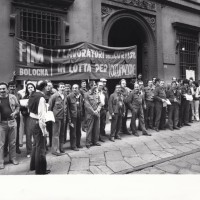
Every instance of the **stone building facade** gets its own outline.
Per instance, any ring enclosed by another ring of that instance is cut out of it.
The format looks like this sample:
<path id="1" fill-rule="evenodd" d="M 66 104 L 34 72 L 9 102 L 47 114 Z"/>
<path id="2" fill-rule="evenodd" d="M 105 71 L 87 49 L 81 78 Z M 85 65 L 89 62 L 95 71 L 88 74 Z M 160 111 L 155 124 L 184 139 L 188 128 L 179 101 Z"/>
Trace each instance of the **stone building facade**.
<path id="1" fill-rule="evenodd" d="M 200 60 L 199 55 L 200 45 L 199 41 L 200 33 L 200 0 L 1 0 L 0 5 L 0 77 L 1 81 L 7 81 L 11 79 L 15 70 L 15 41 L 16 37 L 38 44 L 51 46 L 62 45 L 66 45 L 84 41 L 108 46 L 119 47 L 124 47 L 136 45 L 138 50 L 137 65 L 137 69 L 138 73 L 142 73 L 144 80 L 154 77 L 159 77 L 169 83 L 173 75 L 179 78 L 185 78 L 188 70 L 194 72 L 196 80 L 200 80 L 200 73 L 199 66 Z"/>

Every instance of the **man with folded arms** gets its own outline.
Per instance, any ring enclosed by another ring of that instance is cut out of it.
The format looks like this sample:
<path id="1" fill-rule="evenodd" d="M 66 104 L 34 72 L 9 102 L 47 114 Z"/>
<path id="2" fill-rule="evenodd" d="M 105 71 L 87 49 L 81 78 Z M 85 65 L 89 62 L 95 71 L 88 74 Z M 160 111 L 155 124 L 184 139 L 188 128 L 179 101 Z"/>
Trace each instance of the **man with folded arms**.
<path id="1" fill-rule="evenodd" d="M 2 82 L 1 84 L 0 82 L 0 169 L 4 169 L 4 148 L 6 136 L 8 138 L 9 152 L 9 156 L 10 162 L 11 162 L 15 165 L 19 164 L 17 160 L 16 159 L 16 136 L 17 124 L 15 118 L 16 118 L 18 113 L 19 113 L 19 104 L 17 99 L 14 95 L 10 94 L 8 94 L 8 86 L 7 84 Z"/>

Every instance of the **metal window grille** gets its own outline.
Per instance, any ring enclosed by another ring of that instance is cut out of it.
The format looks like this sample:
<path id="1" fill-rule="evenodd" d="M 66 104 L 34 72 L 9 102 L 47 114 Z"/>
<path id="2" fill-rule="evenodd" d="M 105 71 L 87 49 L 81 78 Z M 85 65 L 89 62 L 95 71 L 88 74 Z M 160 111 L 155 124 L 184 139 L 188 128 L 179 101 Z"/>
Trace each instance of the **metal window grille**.
<path id="1" fill-rule="evenodd" d="M 21 9 L 20 10 L 20 37 L 25 40 L 30 42 L 47 46 L 51 46 L 60 45 L 61 41 L 60 30 L 60 24 L 61 22 L 60 17 L 55 14 L 52 14 L 52 13 L 35 10 L 23 8 Z"/>
<path id="2" fill-rule="evenodd" d="M 196 71 L 195 72 L 196 75 L 197 73 L 198 57 L 198 53 L 197 46 L 198 38 L 196 35 L 183 33 L 178 33 L 177 36 L 178 36 L 179 44 L 179 52 L 180 72 L 181 78 L 186 78 L 186 71 L 187 69 Z"/>

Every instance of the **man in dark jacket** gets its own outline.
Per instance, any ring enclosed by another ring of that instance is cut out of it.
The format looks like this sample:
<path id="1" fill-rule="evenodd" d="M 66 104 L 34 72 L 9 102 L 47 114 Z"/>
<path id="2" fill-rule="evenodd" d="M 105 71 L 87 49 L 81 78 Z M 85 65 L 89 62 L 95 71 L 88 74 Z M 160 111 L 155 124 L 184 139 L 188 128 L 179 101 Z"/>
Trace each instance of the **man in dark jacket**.
<path id="1" fill-rule="evenodd" d="M 64 95 L 65 86 L 64 83 L 59 83 L 58 90 L 58 92 L 51 96 L 50 100 L 49 101 L 49 110 L 52 111 L 53 111 L 55 119 L 55 123 L 53 123 L 53 129 L 52 148 L 52 154 L 59 156 L 63 154 L 61 153 L 65 153 L 63 146 L 64 144 L 64 138 L 65 128 L 67 117 L 70 122 L 70 117 L 68 108 L 67 99 L 66 95 Z"/>
<path id="2" fill-rule="evenodd" d="M 164 85 L 164 81 L 159 81 L 157 78 L 156 83 L 160 82 L 161 83 L 157 85 L 154 92 L 155 106 L 155 130 L 158 132 L 160 128 L 163 129 L 165 129 L 166 113 L 166 105 L 167 107 L 166 100 L 166 93 Z"/>
<path id="3" fill-rule="evenodd" d="M 91 145 L 100 146 L 102 145 L 99 143 L 98 142 L 99 138 L 100 126 L 100 116 L 101 104 L 99 96 L 97 92 L 97 86 L 93 84 L 92 88 L 91 89 L 88 93 L 85 94 L 85 108 L 87 119 L 87 128 L 86 143 L 86 147 L 89 148 L 90 148 Z"/>
<path id="4" fill-rule="evenodd" d="M 115 140 L 113 139 L 121 139 L 121 138 L 119 134 L 121 128 L 122 122 L 122 118 L 125 114 L 125 106 L 123 96 L 120 92 L 121 88 L 121 86 L 120 85 L 116 85 L 115 90 L 116 91 L 112 94 L 111 95 L 109 99 L 109 107 L 108 107 L 110 115 L 112 116 L 111 125 L 111 127 L 110 140 L 114 142 Z"/>
<path id="5" fill-rule="evenodd" d="M 171 88 L 167 91 L 166 95 L 169 100 L 171 104 L 171 105 L 168 106 L 168 122 L 169 128 L 172 132 L 174 129 L 178 129 L 179 130 L 178 126 L 179 118 L 179 106 L 181 102 L 181 95 L 177 88 L 176 80 L 171 83 Z"/>
<path id="6" fill-rule="evenodd" d="M 79 86 L 76 84 L 75 83 L 72 87 L 72 91 L 67 97 L 67 101 L 68 103 L 70 116 L 71 120 L 71 124 L 69 124 L 70 128 L 70 137 L 71 149 L 75 151 L 76 151 L 80 150 L 77 148 L 82 148 L 82 147 L 80 143 L 81 139 L 81 123 L 82 119 L 83 103 L 83 98 L 79 91 Z"/>
<path id="7" fill-rule="evenodd" d="M 144 101 L 143 97 L 140 92 L 139 85 L 137 84 L 134 85 L 134 90 L 129 94 L 127 102 L 129 108 L 132 112 L 131 125 L 132 134 L 136 135 L 134 136 L 139 136 L 136 129 L 136 119 L 138 116 L 139 120 L 139 123 L 143 133 L 143 135 L 151 136 L 152 135 L 148 133 L 145 127 L 144 119 L 143 108 Z"/>

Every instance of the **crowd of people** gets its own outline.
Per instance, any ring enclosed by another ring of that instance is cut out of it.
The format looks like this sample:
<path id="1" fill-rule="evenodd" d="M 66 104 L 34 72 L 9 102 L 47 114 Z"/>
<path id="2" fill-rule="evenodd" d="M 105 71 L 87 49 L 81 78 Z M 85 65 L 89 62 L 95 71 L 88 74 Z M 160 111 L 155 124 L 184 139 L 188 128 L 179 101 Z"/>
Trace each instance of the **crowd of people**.
<path id="1" fill-rule="evenodd" d="M 60 156 L 65 153 L 64 145 L 67 141 L 68 130 L 71 150 L 78 151 L 82 148 L 81 141 L 82 131 L 86 132 L 86 147 L 99 146 L 105 141 L 105 136 L 109 136 L 109 141 L 121 140 L 122 134 L 134 135 L 138 137 L 141 135 L 151 136 L 148 130 L 152 129 L 156 131 L 163 130 L 167 128 L 171 131 L 178 130 L 184 126 L 190 126 L 194 120 L 199 121 L 199 110 L 200 88 L 197 82 L 191 78 L 183 80 L 173 77 L 171 83 L 166 85 L 164 81 L 157 78 L 149 79 L 146 86 L 142 80 L 142 76 L 140 73 L 137 78 L 131 80 L 128 87 L 125 79 L 121 79 L 119 83 L 115 86 L 114 94 L 110 94 L 106 85 L 108 80 L 101 78 L 98 82 L 82 80 L 81 85 L 75 84 L 71 85 L 60 82 L 56 90 L 51 81 L 38 81 L 36 85 L 31 81 L 26 81 L 24 89 L 16 91 L 16 83 L 12 81 L 8 83 L 0 82 L 0 169 L 4 169 L 4 159 L 9 153 L 9 160 L 15 165 L 19 164 L 16 155 L 21 153 L 20 147 L 23 145 L 23 136 L 26 135 L 26 145 L 27 157 L 31 157 L 30 166 L 30 170 L 35 170 L 35 174 L 48 174 L 51 170 L 47 170 L 46 151 L 50 148 L 53 155 Z M 111 124 L 110 131 L 106 133 L 105 129 L 108 113 L 109 113 Z M 55 120 L 50 121 L 46 121 L 47 111 L 52 111 Z M 127 117 L 131 117 L 130 127 L 127 127 Z"/>

